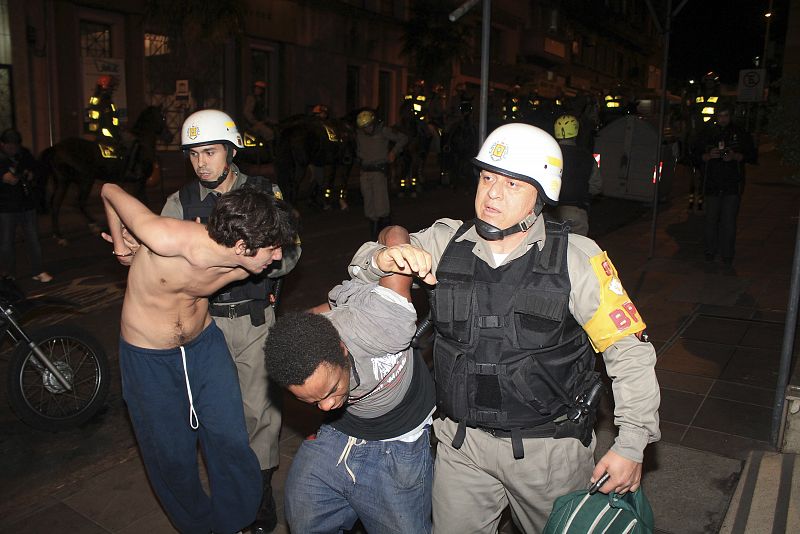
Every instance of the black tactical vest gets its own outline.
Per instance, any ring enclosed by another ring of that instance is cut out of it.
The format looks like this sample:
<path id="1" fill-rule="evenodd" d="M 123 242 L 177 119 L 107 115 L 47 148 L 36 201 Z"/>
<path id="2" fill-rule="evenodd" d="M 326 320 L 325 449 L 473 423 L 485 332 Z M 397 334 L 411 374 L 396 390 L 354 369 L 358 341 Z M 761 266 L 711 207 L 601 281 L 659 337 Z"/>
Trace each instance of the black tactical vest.
<path id="1" fill-rule="evenodd" d="M 447 247 L 436 270 L 438 282 L 432 298 L 432 312 L 436 330 L 434 358 L 438 408 L 460 425 L 452 446 L 459 448 L 463 442 L 466 426 L 479 428 L 498 436 L 511 437 L 517 459 L 523 456 L 521 439 L 527 437 L 584 437 L 585 429 L 560 426 L 575 406 L 577 397 L 587 389 L 589 381 L 593 379 L 594 354 L 584 330 L 573 317 L 568 308 L 570 284 L 567 267 L 567 234 L 563 225 L 547 222 L 545 248 L 532 247 L 524 256 L 495 269 L 476 257 L 472 251 L 474 242 L 456 240 L 475 223 L 467 221 L 458 231 Z"/>
<path id="2" fill-rule="evenodd" d="M 262 273 L 258 275 L 251 275 L 247 279 L 235 282 L 225 287 L 210 298 L 212 304 L 224 304 L 232 302 L 259 301 L 261 311 L 270 305 L 268 296 L 274 289 L 274 280 Z M 194 181 L 183 186 L 179 192 L 179 197 L 183 212 L 183 220 L 195 220 L 199 217 L 201 221 L 206 224 L 218 197 L 215 193 L 209 193 L 201 201 L 200 194 L 200 185 Z M 261 176 L 248 176 L 244 187 L 252 187 L 272 195 L 273 191 L 271 181 Z M 253 314 L 254 320 L 259 314 Z"/>

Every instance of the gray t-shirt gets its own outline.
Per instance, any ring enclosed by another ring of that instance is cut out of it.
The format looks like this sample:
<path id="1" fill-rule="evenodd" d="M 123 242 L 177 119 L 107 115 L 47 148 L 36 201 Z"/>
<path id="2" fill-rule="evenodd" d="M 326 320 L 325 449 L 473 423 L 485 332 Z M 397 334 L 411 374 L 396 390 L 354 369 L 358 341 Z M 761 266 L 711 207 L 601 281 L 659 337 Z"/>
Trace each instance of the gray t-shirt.
<path id="1" fill-rule="evenodd" d="M 347 411 L 355 416 L 363 418 L 374 418 L 382 416 L 401 403 L 413 378 L 413 355 L 410 343 L 416 329 L 416 312 L 412 304 L 400 295 L 375 283 L 348 280 L 330 290 L 329 297 L 330 311 L 323 314 L 332 322 L 353 359 L 354 367 L 351 371 L 350 390 Z"/>

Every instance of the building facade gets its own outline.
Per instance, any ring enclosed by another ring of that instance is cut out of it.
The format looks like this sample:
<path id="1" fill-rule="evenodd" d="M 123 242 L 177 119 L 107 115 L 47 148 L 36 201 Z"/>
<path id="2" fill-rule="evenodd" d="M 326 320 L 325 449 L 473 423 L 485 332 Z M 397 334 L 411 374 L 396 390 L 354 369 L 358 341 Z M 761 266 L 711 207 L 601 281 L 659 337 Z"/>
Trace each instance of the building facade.
<path id="1" fill-rule="evenodd" d="M 162 104 L 171 130 L 177 133 L 185 115 L 200 107 L 217 107 L 239 118 L 244 101 L 256 79 L 267 81 L 267 111 L 271 121 L 306 112 L 316 104 L 327 104 L 332 116 L 341 116 L 361 106 L 375 107 L 387 123 L 395 123 L 405 89 L 416 74 L 403 50 L 405 25 L 412 13 L 412 0 L 279 0 L 197 1 L 190 5 L 225 10 L 217 21 L 198 18 L 184 21 L 170 20 L 168 8 L 156 14 L 145 10 L 145 0 L 0 0 L 0 122 L 20 129 L 27 144 L 36 151 L 83 132 L 87 103 L 99 75 L 108 74 L 116 79 L 114 98 L 123 127 L 148 105 Z M 490 75 L 492 88 L 501 93 L 518 84 L 546 98 L 568 97 L 584 93 L 603 95 L 622 89 L 638 96 L 660 87 L 661 39 L 655 32 L 643 3 L 623 0 L 493 0 Z M 480 43 L 481 11 L 479 5 L 456 23 L 470 26 L 471 42 L 464 61 L 453 61 L 450 90 L 460 81 L 477 88 L 480 78 Z M 231 11 L 239 17 L 238 27 L 227 26 Z M 155 4 L 169 6 L 187 3 L 163 1 Z M 176 148 L 177 138 L 161 148 Z M 456 0 L 449 3 L 455 8 L 463 2 Z"/>

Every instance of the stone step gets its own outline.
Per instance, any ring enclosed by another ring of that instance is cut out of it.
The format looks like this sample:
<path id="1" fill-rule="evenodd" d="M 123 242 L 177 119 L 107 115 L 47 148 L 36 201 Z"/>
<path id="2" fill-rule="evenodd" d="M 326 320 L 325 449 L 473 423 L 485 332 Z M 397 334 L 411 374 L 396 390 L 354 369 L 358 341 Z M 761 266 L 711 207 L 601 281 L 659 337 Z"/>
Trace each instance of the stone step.
<path id="1" fill-rule="evenodd" d="M 719 534 L 777 534 L 800 532 L 800 461 L 797 454 L 783 454 L 775 452 L 753 451 L 749 456 L 721 528 Z"/>

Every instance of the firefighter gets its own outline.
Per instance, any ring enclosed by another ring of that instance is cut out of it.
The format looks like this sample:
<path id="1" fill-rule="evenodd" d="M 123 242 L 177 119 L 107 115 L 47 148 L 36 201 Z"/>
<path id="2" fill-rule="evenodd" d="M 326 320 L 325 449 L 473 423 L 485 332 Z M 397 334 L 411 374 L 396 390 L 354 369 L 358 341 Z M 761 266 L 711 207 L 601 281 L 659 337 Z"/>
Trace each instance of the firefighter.
<path id="1" fill-rule="evenodd" d="M 429 106 L 429 114 L 428 121 L 432 135 L 431 151 L 437 155 L 439 166 L 440 181 L 441 185 L 449 185 L 449 177 L 447 176 L 444 158 L 443 143 L 442 141 L 445 134 L 445 129 L 447 120 L 448 104 L 448 97 L 444 85 L 439 83 L 434 86 L 433 92 Z"/>
<path id="2" fill-rule="evenodd" d="M 524 105 L 523 98 L 521 95 L 521 86 L 518 84 L 514 84 L 507 94 L 503 102 L 502 109 L 502 119 L 505 123 L 521 121 L 523 117 Z"/>
<path id="3" fill-rule="evenodd" d="M 96 141 L 119 145 L 120 141 L 119 122 L 117 111 L 112 98 L 116 83 L 115 79 L 110 75 L 104 74 L 97 77 L 94 93 L 89 99 L 87 111 L 86 133 Z"/>
<path id="4" fill-rule="evenodd" d="M 337 195 L 340 211 L 348 211 L 346 177 L 339 181 L 335 166 L 325 165 L 318 165 L 310 163 L 312 179 L 312 204 L 321 208 L 326 211 L 332 209 L 334 196 Z M 330 119 L 329 106 L 319 103 L 311 107 L 311 121 L 318 121 L 319 134 L 324 136 L 329 142 L 341 147 L 345 140 L 341 134 L 340 127 Z"/>
<path id="5" fill-rule="evenodd" d="M 694 100 L 695 104 L 695 115 L 704 123 L 708 123 L 714 119 L 719 101 L 720 91 L 720 85 L 718 73 L 711 71 L 704 75 L 701 81 L 698 93 Z"/>
<path id="6" fill-rule="evenodd" d="M 696 209 L 702 212 L 704 199 L 704 175 L 703 171 L 704 163 L 702 159 L 703 150 L 699 147 L 699 143 L 705 129 L 714 123 L 714 118 L 720 103 L 720 85 L 718 73 L 711 71 L 704 75 L 694 96 L 688 126 L 687 144 L 690 150 L 689 158 L 692 164 L 692 170 L 690 178 L 689 196 L 688 203 L 689 210 Z"/>
<path id="7" fill-rule="evenodd" d="M 400 195 L 410 192 L 412 197 L 416 197 L 417 193 L 421 191 L 424 180 L 424 167 L 431 144 L 432 138 L 431 126 L 428 121 L 429 103 L 424 79 L 417 79 L 405 96 L 400 111 L 401 120 L 403 124 L 403 128 L 409 139 L 409 146 L 407 157 L 410 161 L 407 174 L 400 179 Z"/>
<path id="8" fill-rule="evenodd" d="M 316 117 L 325 122 L 329 117 L 329 109 L 327 105 L 321 104 L 316 104 L 312 109 L 312 116 Z"/>

